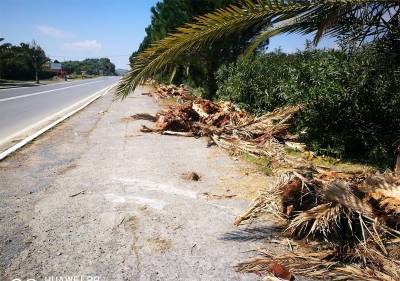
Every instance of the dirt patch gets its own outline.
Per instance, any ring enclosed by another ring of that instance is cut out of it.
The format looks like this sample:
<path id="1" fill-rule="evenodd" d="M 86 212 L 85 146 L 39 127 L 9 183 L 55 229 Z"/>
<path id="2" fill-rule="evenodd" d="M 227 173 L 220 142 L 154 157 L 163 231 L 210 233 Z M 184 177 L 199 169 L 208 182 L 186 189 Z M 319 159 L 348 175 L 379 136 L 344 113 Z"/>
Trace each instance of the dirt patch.
<path id="1" fill-rule="evenodd" d="M 140 114 L 135 114 L 128 117 L 124 117 L 120 119 L 122 123 L 123 122 L 126 122 L 138 120 L 146 120 L 151 122 L 155 122 L 156 121 L 156 117 L 150 114 L 146 113 L 138 113 Z"/>
<path id="2" fill-rule="evenodd" d="M 57 175 L 64 175 L 68 172 L 78 167 L 78 165 L 74 163 L 70 164 L 60 169 L 57 173 Z"/>
<path id="3" fill-rule="evenodd" d="M 124 218 L 122 224 L 123 222 L 124 227 L 132 230 L 136 230 L 139 226 L 139 219 L 135 216 L 128 216 Z"/>
<path id="4" fill-rule="evenodd" d="M 199 175 L 195 172 L 188 172 L 183 174 L 182 175 L 182 179 L 189 181 L 199 181 L 201 179 L 200 175 Z"/>
<path id="5" fill-rule="evenodd" d="M 124 229 L 127 231 L 131 231 L 132 233 L 132 241 L 131 248 L 134 258 L 134 264 L 136 269 L 136 273 L 140 276 L 141 268 L 141 258 L 139 253 L 141 248 L 138 244 L 138 237 L 136 232 L 139 227 L 139 219 L 135 216 L 131 215 L 133 216 L 127 216 L 123 218 L 119 225 L 123 225 Z"/>
<path id="6" fill-rule="evenodd" d="M 167 239 L 155 238 L 151 238 L 146 240 L 146 243 L 149 248 L 152 252 L 164 253 L 171 249 L 172 245 L 172 243 L 171 241 Z"/>
<path id="7" fill-rule="evenodd" d="M 236 199 L 252 200 L 259 191 L 264 190 L 267 183 L 272 181 L 272 178 L 258 173 L 252 173 L 245 171 L 247 172 L 243 172 L 243 175 L 234 177 L 221 177 L 217 183 L 213 193 L 226 198 L 233 197 Z"/>

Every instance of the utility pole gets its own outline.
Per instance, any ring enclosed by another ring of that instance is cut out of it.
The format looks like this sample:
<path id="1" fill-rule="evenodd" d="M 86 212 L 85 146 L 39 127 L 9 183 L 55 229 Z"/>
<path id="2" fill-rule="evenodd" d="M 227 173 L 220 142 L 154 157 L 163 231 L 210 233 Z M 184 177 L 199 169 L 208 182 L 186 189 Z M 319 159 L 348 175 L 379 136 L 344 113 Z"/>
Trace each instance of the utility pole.
<path id="1" fill-rule="evenodd" d="M 63 71 L 65 70 L 63 68 L 62 70 L 64 73 L 64 80 L 67 81 L 67 73 Z M 66 60 L 64 56 L 64 58 L 62 66 L 64 64 Z"/>

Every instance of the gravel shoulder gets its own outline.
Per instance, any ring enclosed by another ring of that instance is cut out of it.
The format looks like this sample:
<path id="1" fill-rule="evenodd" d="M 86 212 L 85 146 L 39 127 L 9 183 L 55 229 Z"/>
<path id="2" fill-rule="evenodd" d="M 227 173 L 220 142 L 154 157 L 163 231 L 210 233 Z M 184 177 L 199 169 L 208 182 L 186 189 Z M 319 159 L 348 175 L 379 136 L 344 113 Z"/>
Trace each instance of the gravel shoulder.
<path id="1" fill-rule="evenodd" d="M 133 114 L 146 112 L 154 115 L 160 108 L 150 97 L 141 95 L 142 89 L 138 89 L 134 94 L 123 102 L 112 102 L 112 95 L 107 95 L 18 152 L 0 163 L 0 280 L 5 280 L 34 278 L 38 281 L 53 276 L 97 276 L 102 280 L 258 280 L 256 275 L 240 274 L 235 272 L 232 266 L 253 254 L 245 252 L 257 248 L 265 237 L 269 237 L 268 226 L 262 230 L 250 231 L 236 228 L 233 224 L 234 218 L 248 206 L 250 195 L 266 183 L 267 178 L 260 175 L 256 179 L 250 177 L 248 164 L 233 159 L 217 147 L 207 148 L 207 140 L 140 133 L 139 128 L 148 121 L 134 121 L 126 118 Z M 181 175 L 193 171 L 202 176 L 200 181 L 187 181 Z M 228 199 L 224 195 L 235 196 Z"/>

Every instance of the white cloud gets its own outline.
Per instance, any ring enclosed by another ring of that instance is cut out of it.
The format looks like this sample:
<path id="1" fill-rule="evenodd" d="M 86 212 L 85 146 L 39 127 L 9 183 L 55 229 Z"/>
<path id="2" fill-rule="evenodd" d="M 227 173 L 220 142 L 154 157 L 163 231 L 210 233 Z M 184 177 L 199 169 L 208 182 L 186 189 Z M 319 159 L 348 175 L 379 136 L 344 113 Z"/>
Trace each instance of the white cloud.
<path id="1" fill-rule="evenodd" d="M 58 39 L 68 38 L 73 36 L 72 34 L 56 28 L 48 25 L 40 25 L 36 27 L 40 33 L 44 35 Z"/>
<path id="2" fill-rule="evenodd" d="M 82 41 L 69 43 L 65 43 L 64 46 L 66 48 L 76 50 L 90 50 L 99 49 L 102 47 L 101 43 L 100 43 L 95 40 L 86 40 Z"/>

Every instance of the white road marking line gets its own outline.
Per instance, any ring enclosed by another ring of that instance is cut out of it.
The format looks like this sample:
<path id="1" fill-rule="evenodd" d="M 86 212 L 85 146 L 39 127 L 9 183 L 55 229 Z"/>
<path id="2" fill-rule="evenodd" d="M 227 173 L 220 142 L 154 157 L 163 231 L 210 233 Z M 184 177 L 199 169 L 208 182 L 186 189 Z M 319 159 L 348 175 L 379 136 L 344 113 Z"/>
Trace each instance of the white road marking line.
<path id="1" fill-rule="evenodd" d="M 8 91 L 25 88 L 41 89 L 42 88 L 50 86 L 61 85 L 69 83 L 75 83 L 80 81 L 64 81 L 62 82 L 58 82 L 50 84 L 47 84 L 35 86 L 18 86 L 7 88 L 1 88 L 0 90 L 0 94 L 4 93 Z"/>
<path id="2" fill-rule="evenodd" d="M 44 133 L 48 130 L 54 127 L 63 121 L 81 110 L 93 102 L 100 97 L 105 95 L 100 95 L 101 92 L 105 91 L 106 93 L 115 86 L 118 82 L 110 86 L 102 89 L 98 91 L 92 95 L 57 113 L 49 117 L 44 120 L 49 120 L 56 117 L 57 115 L 62 113 L 75 107 L 84 102 L 86 102 L 76 109 L 69 113 L 61 117 L 52 123 L 46 126 L 35 133 L 29 136 L 24 139 L 0 154 L 0 160 L 2 160 L 17 150 L 30 142 Z M 35 123 L 38 124 L 44 122 L 42 121 Z"/>
<path id="3" fill-rule="evenodd" d="M 39 95 L 51 92 L 67 89 L 81 86 L 86 85 L 98 83 L 103 82 L 103 80 L 99 81 L 95 81 L 77 85 L 74 85 L 66 87 L 60 88 L 44 91 L 28 94 L 12 97 L 1 99 L 0 98 L 0 102 L 3 102 L 18 99 L 33 96 Z"/>
<path id="4" fill-rule="evenodd" d="M 59 82 L 47 84 L 40 85 L 36 86 L 32 86 L 32 88 L 37 89 L 45 88 L 45 87 L 58 85 L 69 84 L 75 84 L 79 82 L 81 82 L 89 79 L 85 79 L 83 80 L 72 80 Z M 8 91 L 13 90 L 25 88 L 29 88 L 29 86 L 27 87 L 16 86 L 10 88 L 0 89 L 0 94 Z M 99 78 L 94 78 L 90 79 L 97 80 L 101 78 Z"/>

